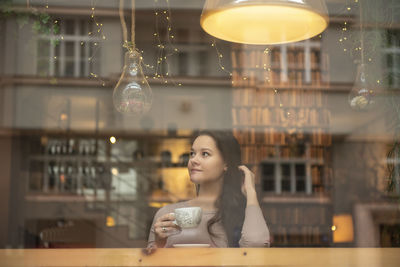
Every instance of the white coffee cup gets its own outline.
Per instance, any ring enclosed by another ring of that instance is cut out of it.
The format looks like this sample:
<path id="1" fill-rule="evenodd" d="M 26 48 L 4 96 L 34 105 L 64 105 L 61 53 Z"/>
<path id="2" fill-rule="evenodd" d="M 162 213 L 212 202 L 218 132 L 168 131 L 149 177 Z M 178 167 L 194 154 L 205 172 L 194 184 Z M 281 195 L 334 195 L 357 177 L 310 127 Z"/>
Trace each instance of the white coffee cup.
<path id="1" fill-rule="evenodd" d="M 175 218 L 175 219 L 174 223 L 181 227 L 182 228 L 193 228 L 198 226 L 201 220 L 202 216 L 202 209 L 199 207 L 188 207 L 184 208 L 178 208 L 174 210 Z"/>

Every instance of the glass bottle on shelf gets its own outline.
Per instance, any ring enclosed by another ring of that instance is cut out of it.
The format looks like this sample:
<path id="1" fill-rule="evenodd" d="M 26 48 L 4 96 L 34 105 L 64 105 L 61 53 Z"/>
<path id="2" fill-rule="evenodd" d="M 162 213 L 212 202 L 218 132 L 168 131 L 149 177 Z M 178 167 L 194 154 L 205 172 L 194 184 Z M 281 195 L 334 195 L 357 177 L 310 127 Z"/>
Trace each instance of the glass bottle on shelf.
<path id="1" fill-rule="evenodd" d="M 92 139 L 91 141 L 90 139 L 90 155 L 96 155 L 97 153 L 97 147 L 96 140 Z"/>
<path id="2" fill-rule="evenodd" d="M 55 154 L 59 155 L 60 153 L 61 155 L 61 145 L 59 140 L 55 140 Z"/>
<path id="3" fill-rule="evenodd" d="M 55 155 L 56 153 L 56 146 L 54 140 L 50 140 L 48 143 L 48 153 L 51 155 Z"/>
<path id="4" fill-rule="evenodd" d="M 71 139 L 68 140 L 68 154 L 73 155 L 75 154 L 76 150 L 75 144 L 75 140 L 71 138 Z"/>
<path id="5" fill-rule="evenodd" d="M 68 145 L 67 140 L 63 140 L 59 141 L 61 142 L 61 154 L 63 155 L 67 155 L 68 153 Z"/>
<path id="6" fill-rule="evenodd" d="M 65 172 L 65 166 L 62 164 L 60 164 L 59 169 L 59 173 L 58 177 L 59 179 L 58 188 L 59 192 L 64 192 L 65 190 L 65 179 L 66 181 Z"/>
<path id="7" fill-rule="evenodd" d="M 55 166 L 55 162 L 53 161 L 51 161 L 48 166 L 48 189 L 49 191 L 53 191 L 55 189 L 56 179 Z"/>
<path id="8" fill-rule="evenodd" d="M 84 181 L 83 180 L 84 178 L 83 173 L 83 169 L 81 165 L 79 163 L 77 167 L 76 180 L 77 194 L 82 195 L 83 195 L 83 186 Z"/>
<path id="9" fill-rule="evenodd" d="M 70 193 L 75 193 L 76 191 L 76 180 L 74 177 L 74 167 L 72 163 L 73 162 L 67 162 L 66 167 L 65 187 L 65 190 Z"/>

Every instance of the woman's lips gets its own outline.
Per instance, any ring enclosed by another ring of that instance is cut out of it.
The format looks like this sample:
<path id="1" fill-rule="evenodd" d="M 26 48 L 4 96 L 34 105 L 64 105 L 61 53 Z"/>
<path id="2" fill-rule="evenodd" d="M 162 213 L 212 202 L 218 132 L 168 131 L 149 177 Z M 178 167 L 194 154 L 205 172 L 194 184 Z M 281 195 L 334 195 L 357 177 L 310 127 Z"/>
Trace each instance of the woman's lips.
<path id="1" fill-rule="evenodd" d="M 193 169 L 192 168 L 191 173 L 201 172 L 202 171 L 197 169 Z"/>

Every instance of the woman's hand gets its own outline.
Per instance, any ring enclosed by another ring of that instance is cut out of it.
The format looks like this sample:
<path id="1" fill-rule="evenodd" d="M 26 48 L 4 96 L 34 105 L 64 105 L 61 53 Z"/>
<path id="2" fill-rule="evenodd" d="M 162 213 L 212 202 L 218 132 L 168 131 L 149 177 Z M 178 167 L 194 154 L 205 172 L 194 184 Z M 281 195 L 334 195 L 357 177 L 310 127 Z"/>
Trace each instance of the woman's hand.
<path id="1" fill-rule="evenodd" d="M 258 202 L 256 194 L 255 185 L 255 176 L 253 172 L 249 170 L 246 166 L 242 165 L 238 167 L 244 174 L 244 180 L 241 189 L 242 193 L 247 197 L 247 205 L 256 204 L 258 205 Z"/>
<path id="2" fill-rule="evenodd" d="M 167 237 L 176 234 L 181 231 L 180 227 L 178 226 L 174 223 L 175 217 L 174 213 L 169 213 L 159 217 L 154 224 L 154 230 L 156 237 L 157 248 L 158 247 L 162 247 L 165 245 Z"/>

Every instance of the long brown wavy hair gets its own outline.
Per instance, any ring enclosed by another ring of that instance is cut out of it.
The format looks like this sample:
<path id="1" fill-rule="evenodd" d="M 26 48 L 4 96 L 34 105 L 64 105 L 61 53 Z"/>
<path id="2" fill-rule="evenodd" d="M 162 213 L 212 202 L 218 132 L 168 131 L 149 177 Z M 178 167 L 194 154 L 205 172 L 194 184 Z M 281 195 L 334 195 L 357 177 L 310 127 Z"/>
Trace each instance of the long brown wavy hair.
<path id="1" fill-rule="evenodd" d="M 230 131 L 201 131 L 195 135 L 192 144 L 198 136 L 209 136 L 214 140 L 227 166 L 227 169 L 224 175 L 221 192 L 214 204 L 214 205 L 217 210 L 216 214 L 209 220 L 207 225 L 208 231 L 211 237 L 216 237 L 211 228 L 217 222 L 221 221 L 227 236 L 229 247 L 238 247 L 238 245 L 245 215 L 246 200 L 241 191 L 241 187 L 243 179 L 243 172 L 237 168 L 241 163 L 241 155 L 240 146 L 236 139 Z M 199 185 L 197 185 L 197 192 L 201 190 Z"/>

